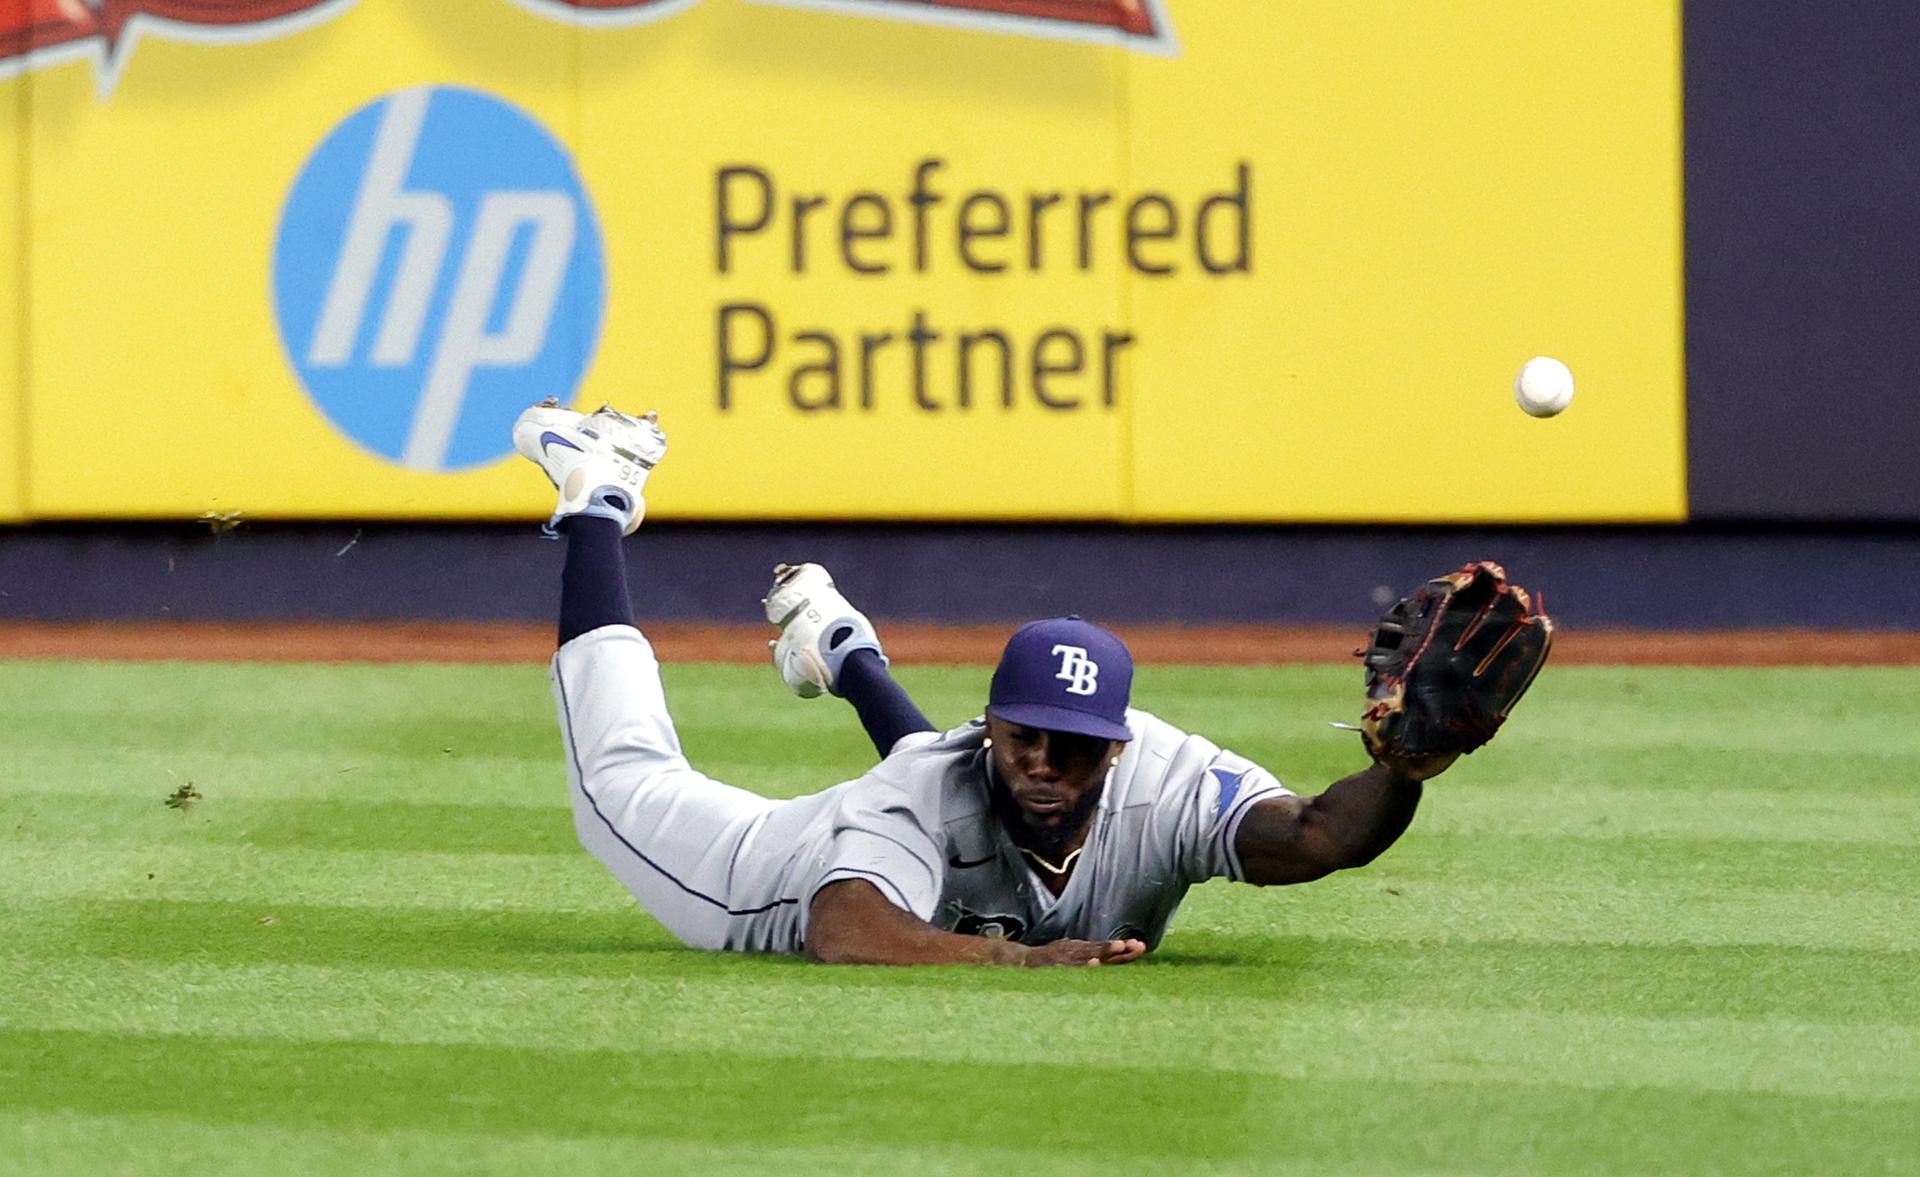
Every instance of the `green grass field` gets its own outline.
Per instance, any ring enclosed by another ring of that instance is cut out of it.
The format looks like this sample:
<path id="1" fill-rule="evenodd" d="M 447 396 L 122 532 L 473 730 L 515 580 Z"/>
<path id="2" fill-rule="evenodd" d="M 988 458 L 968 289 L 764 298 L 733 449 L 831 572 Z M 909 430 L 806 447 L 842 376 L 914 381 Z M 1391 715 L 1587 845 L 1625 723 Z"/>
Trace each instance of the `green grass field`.
<path id="1" fill-rule="evenodd" d="M 1499 741 L 1435 785 L 1409 835 L 1372 868 L 1300 888 L 1264 891 L 1218 883 L 1194 891 L 1161 951 L 1141 965 L 1086 971 L 840 969 L 679 949 L 574 842 L 545 676 L 540 668 L 194 666 L 0 663 L 0 1172 L 777 1172 L 1828 1173 L 1920 1173 L 1920 672 L 1549 669 Z M 764 669 L 669 667 L 668 685 L 691 757 L 715 776 L 781 796 L 862 772 L 871 755 L 845 707 L 791 700 Z M 1356 741 L 1324 726 L 1357 710 L 1355 669 L 1142 669 L 1135 699 L 1258 760 L 1304 792 L 1360 765 Z M 960 721 L 978 705 L 985 671 L 903 673 L 935 719 Z M 184 812 L 162 802 L 189 781 L 204 798 Z"/>

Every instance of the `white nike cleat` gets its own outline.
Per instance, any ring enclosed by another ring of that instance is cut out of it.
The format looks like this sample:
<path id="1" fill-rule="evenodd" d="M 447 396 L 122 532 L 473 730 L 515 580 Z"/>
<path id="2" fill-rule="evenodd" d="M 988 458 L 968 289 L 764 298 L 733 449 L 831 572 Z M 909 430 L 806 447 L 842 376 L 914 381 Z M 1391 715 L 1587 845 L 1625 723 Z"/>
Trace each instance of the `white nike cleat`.
<path id="1" fill-rule="evenodd" d="M 562 519 L 578 515 L 607 518 L 620 524 L 623 535 L 631 535 L 643 520 L 646 508 L 642 490 L 651 471 L 665 455 L 667 442 L 652 411 L 637 419 L 607 407 L 587 415 L 560 407 L 551 399 L 522 411 L 513 428 L 514 447 L 523 456 L 539 465 L 559 492 L 558 504 L 544 532 L 551 536 Z"/>
<path id="2" fill-rule="evenodd" d="M 846 657 L 855 650 L 871 650 L 887 662 L 871 622 L 839 592 L 826 569 L 818 564 L 776 565 L 774 583 L 763 603 L 768 621 L 782 629 L 779 639 L 770 642 L 773 663 L 790 691 L 803 698 L 814 698 L 826 691 L 838 695 L 837 681 Z"/>

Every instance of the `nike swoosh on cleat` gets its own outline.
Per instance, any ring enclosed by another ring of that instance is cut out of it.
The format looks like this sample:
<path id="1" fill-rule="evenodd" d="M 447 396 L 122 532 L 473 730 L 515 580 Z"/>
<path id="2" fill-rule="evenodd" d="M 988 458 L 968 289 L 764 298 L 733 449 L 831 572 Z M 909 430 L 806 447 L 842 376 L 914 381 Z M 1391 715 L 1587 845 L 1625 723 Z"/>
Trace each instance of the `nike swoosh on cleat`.
<path id="1" fill-rule="evenodd" d="M 964 861 L 957 855 L 949 856 L 949 866 L 962 869 L 968 869 L 984 865 L 994 861 L 998 858 L 998 854 L 985 857 L 975 861 Z"/>
<path id="2" fill-rule="evenodd" d="M 580 447 L 559 434 L 549 431 L 542 434 L 539 440 L 543 452 L 549 449 L 551 445 L 556 443 L 563 446 L 583 452 Z"/>

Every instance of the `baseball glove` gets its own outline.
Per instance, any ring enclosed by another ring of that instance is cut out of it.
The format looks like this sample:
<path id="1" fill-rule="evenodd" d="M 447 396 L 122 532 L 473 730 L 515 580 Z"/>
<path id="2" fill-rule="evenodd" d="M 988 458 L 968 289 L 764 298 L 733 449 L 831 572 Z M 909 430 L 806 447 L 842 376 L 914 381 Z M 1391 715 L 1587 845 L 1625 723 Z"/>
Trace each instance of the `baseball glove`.
<path id="1" fill-rule="evenodd" d="M 1362 655 L 1367 677 L 1367 705 L 1360 728 L 1368 750 L 1377 759 L 1414 759 L 1470 753 L 1491 740 L 1518 699 L 1526 692 L 1548 656 L 1554 625 L 1523 588 L 1509 583 L 1502 566 L 1483 560 L 1429 581 L 1385 612 Z"/>

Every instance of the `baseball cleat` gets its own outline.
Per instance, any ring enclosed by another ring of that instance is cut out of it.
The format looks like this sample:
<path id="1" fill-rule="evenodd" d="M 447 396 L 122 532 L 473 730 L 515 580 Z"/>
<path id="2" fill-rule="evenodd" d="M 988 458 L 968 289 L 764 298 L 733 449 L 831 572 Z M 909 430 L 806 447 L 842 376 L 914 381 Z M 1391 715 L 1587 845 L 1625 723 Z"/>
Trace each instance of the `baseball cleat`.
<path id="1" fill-rule="evenodd" d="M 620 524 L 623 535 L 631 535 L 645 516 L 644 483 L 667 450 L 666 435 L 659 429 L 655 412 L 636 418 L 605 406 L 588 415 L 560 407 L 552 398 L 523 411 L 512 430 L 516 451 L 539 466 L 559 492 L 558 504 L 544 531 L 551 537 L 562 519 L 577 515 L 607 518 Z"/>
<path id="2" fill-rule="evenodd" d="M 770 642 L 772 661 L 788 688 L 801 698 L 814 698 L 825 692 L 839 694 L 836 683 L 847 656 L 855 650 L 870 649 L 886 661 L 871 622 L 839 592 L 826 569 L 816 563 L 777 566 L 773 585 L 763 602 L 768 621 L 781 629 L 779 638 Z"/>

